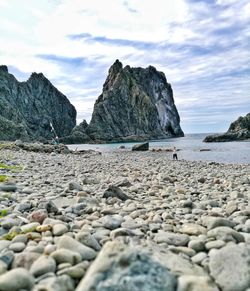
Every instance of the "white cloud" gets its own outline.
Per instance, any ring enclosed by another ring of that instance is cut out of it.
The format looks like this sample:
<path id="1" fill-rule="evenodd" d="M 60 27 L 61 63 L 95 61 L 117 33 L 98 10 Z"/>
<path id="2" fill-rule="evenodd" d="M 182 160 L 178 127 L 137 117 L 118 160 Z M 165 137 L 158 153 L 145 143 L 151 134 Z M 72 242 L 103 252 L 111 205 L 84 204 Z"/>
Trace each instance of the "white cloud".
<path id="1" fill-rule="evenodd" d="M 212 1 L 172 0 L 111 0 L 107 1 L 95 0 L 44 0 L 40 1 L 28 0 L 0 0 L 0 63 L 9 65 L 25 73 L 42 72 L 68 97 L 78 110 L 78 118 L 90 118 L 94 102 L 101 91 L 109 66 L 118 58 L 126 65 L 145 67 L 151 65 L 164 72 L 174 91 L 176 103 L 186 127 L 195 129 L 195 124 L 189 116 L 197 116 L 195 121 L 213 120 L 217 126 L 221 125 L 221 120 L 217 114 L 215 105 L 219 108 L 219 112 L 223 112 L 223 104 L 231 110 L 227 114 L 228 119 L 246 108 L 249 103 L 249 76 L 250 50 L 248 41 L 250 33 L 249 25 L 250 5 L 248 0 L 217 0 L 214 4 Z M 68 36 L 84 33 L 92 34 L 92 41 L 80 39 L 72 40 Z M 209 106 L 213 109 L 205 113 L 204 108 Z M 119 40 L 130 40 L 127 45 Z"/>

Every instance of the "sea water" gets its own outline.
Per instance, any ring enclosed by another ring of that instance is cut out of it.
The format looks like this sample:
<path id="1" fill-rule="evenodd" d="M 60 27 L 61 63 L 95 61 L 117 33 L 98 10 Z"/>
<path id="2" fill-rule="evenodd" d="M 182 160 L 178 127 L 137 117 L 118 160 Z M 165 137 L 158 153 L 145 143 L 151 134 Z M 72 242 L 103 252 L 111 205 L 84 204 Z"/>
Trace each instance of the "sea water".
<path id="1" fill-rule="evenodd" d="M 154 140 L 149 142 L 150 149 L 169 149 L 175 146 L 178 150 L 178 158 L 193 161 L 210 161 L 222 163 L 250 164 L 250 141 L 219 142 L 208 143 L 204 143 L 203 140 L 208 134 L 186 134 L 185 137 L 164 139 L 160 140 Z M 97 144 L 88 144 L 68 145 L 69 148 L 73 150 L 86 150 L 90 149 L 95 150 L 102 152 L 118 151 L 131 150 L 132 146 L 139 143 L 134 142 L 128 143 L 119 143 Z M 122 145 L 126 149 L 119 149 Z M 171 153 L 167 152 L 167 154 L 171 156 Z"/>

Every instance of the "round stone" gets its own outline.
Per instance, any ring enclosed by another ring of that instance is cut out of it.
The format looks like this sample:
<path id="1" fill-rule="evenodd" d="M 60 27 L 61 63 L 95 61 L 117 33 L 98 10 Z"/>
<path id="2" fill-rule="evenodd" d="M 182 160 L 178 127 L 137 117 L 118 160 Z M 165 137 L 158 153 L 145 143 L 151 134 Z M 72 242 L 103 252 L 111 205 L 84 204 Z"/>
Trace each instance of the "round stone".
<path id="1" fill-rule="evenodd" d="M 23 242 L 14 242 L 16 243 L 12 243 L 9 247 L 9 249 L 15 252 L 20 252 L 24 250 L 26 246 Z"/>

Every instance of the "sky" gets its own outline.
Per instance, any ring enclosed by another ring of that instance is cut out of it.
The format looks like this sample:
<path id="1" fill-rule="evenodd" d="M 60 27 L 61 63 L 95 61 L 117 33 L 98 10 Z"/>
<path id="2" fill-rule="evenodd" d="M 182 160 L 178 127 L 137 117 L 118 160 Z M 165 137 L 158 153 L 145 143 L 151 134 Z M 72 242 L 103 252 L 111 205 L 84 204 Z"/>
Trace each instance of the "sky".
<path id="1" fill-rule="evenodd" d="M 84 119 L 90 121 L 94 103 L 101 92 L 109 68 L 117 58 L 125 65 L 133 67 L 147 67 L 151 65 L 164 72 L 173 89 L 175 102 L 181 119 L 181 126 L 184 133 L 223 132 L 227 130 L 231 122 L 250 111 L 250 0 L 38 0 L 0 0 L 0 64 L 8 66 L 10 72 L 20 81 L 26 81 L 32 72 L 42 72 L 70 101 L 76 107 L 78 124 Z"/>

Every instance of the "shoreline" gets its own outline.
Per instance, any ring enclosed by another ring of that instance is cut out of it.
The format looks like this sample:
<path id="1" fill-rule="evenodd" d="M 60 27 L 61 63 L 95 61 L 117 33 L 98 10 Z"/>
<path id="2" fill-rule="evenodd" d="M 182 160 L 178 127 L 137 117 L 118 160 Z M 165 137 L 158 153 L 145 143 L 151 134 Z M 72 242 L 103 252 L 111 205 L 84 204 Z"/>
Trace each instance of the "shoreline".
<path id="1" fill-rule="evenodd" d="M 142 291 L 148 286 L 153 290 L 160 290 L 170 283 L 172 291 L 186 291 L 190 285 L 197 290 L 246 290 L 250 283 L 248 277 L 244 276 L 249 269 L 250 250 L 250 165 L 242 164 L 225 164 L 210 162 L 181 160 L 172 162 L 172 154 L 164 152 L 129 152 L 125 151 L 100 153 L 94 152 L 87 152 L 80 154 L 41 153 L 1 149 L 0 154 L 1 163 L 22 168 L 0 168 L 0 175 L 6 174 L 11 177 L 8 185 L 12 185 L 12 190 L 5 191 L 3 187 L 4 183 L 0 183 L 0 210 L 2 214 L 0 221 L 0 291 L 2 286 L 7 290 L 18 290 L 8 278 L 19 275 L 23 283 L 23 289 L 56 288 L 52 290 L 91 290 L 91 286 L 96 286 L 97 290 L 102 290 L 102 285 L 119 288 L 119 278 L 126 274 L 132 286 L 136 286 L 137 274 L 143 277 Z M 155 284 L 151 270 L 156 269 L 160 270 L 157 274 L 159 282 Z M 237 272 L 232 276 L 231 270 L 237 265 Z M 126 262 L 121 266 L 124 257 Z"/>

